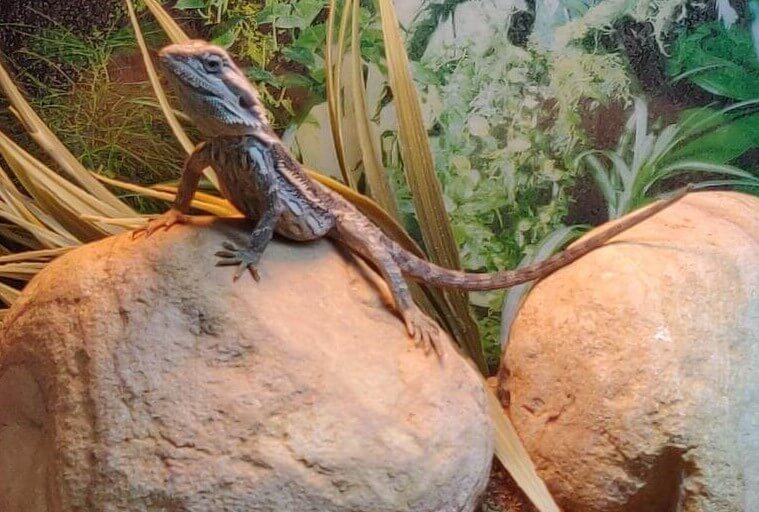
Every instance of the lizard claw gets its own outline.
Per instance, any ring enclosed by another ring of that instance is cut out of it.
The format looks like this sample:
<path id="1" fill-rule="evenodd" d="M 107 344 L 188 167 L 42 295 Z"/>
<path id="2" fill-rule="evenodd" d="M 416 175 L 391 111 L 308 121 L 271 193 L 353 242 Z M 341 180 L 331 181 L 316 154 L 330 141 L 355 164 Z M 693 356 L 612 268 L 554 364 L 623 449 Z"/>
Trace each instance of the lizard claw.
<path id="1" fill-rule="evenodd" d="M 244 249 L 240 249 L 231 242 L 226 241 L 221 245 L 226 249 L 214 253 L 217 257 L 222 258 L 215 264 L 218 266 L 238 266 L 232 280 L 237 281 L 247 269 L 255 281 L 260 281 L 260 276 L 255 265 L 260 261 L 261 253 L 248 248 Z"/>
<path id="2" fill-rule="evenodd" d="M 160 229 L 168 229 L 175 224 L 183 224 L 189 222 L 189 217 L 178 210 L 174 208 L 172 208 L 158 217 L 147 222 L 145 226 L 137 229 L 132 232 L 132 239 L 135 239 L 139 234 L 144 232 L 146 237 L 151 236 L 156 231 Z"/>
<path id="3" fill-rule="evenodd" d="M 439 326 L 419 309 L 416 306 L 403 312 L 402 315 L 406 328 L 408 334 L 416 348 L 422 348 L 425 355 L 429 355 L 433 351 L 438 358 L 442 358 L 443 352 L 440 338 L 441 330 Z"/>

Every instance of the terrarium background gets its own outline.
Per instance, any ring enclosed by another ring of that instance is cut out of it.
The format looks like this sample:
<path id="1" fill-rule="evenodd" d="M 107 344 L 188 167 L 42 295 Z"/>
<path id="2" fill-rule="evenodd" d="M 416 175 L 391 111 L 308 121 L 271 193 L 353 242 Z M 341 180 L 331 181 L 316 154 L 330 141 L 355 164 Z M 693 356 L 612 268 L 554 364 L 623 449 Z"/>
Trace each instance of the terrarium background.
<path id="1" fill-rule="evenodd" d="M 477 272 L 504 269 L 549 254 L 585 229 L 627 212 L 685 182 L 710 180 L 712 186 L 735 186 L 756 193 L 759 122 L 753 100 L 759 97 L 759 75 L 748 3 L 663 1 L 548 2 L 477 0 L 409 1 L 396 2 L 406 39 L 448 213 L 464 267 Z M 5 57 L 44 120 L 86 167 L 111 177 L 146 185 L 176 180 L 185 154 L 174 138 L 153 97 L 122 2 L 73 0 L 64 2 L 4 0 L 0 16 L 0 41 Z M 324 0 L 263 1 L 179 0 L 171 12 L 189 34 L 228 46 L 260 89 L 278 131 L 307 164 L 335 177 L 341 175 L 328 138 L 324 56 L 326 11 Z M 361 51 L 369 74 L 369 113 L 381 138 L 382 160 L 390 174 L 406 229 L 421 242 L 410 194 L 403 179 L 391 93 L 386 87 L 383 39 L 376 7 L 371 1 L 362 3 Z M 490 367 L 498 362 L 503 292 L 470 294 Z M 21 125 L 4 109 L 0 123 L 13 139 L 32 148 Z M 167 41 L 148 15 L 143 17 L 143 27 L 154 50 Z M 129 194 L 126 199 L 142 212 L 154 212 L 164 207 L 156 201 Z M 519 289 L 504 309 L 504 331 L 520 297 Z M 360 189 L 368 192 L 360 164 L 354 169 Z M 13 241 L 3 243 L 12 252 Z"/>

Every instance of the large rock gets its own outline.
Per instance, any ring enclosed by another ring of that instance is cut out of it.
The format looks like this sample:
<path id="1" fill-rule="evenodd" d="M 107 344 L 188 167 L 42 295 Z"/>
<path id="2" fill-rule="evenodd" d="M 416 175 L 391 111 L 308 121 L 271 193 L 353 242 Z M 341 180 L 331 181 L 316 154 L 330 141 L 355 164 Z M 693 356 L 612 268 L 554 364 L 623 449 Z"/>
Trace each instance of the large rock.
<path id="1" fill-rule="evenodd" d="M 244 237 L 240 223 L 217 221 L 209 225 L 177 227 L 149 238 L 115 237 L 78 249 L 55 261 L 31 283 L 6 318 L 0 340 L 0 508 L 3 512 L 138 511 L 472 511 L 486 483 L 492 454 L 491 433 L 481 381 L 474 369 L 449 346 L 442 361 L 409 347 L 403 324 L 385 306 L 376 275 L 326 242 L 296 245 L 274 242 L 265 255 L 258 284 L 248 276 L 233 284 L 232 269 L 214 267 L 214 253 L 227 236 Z"/>
<path id="2" fill-rule="evenodd" d="M 528 297 L 515 322 L 503 362 L 500 386 L 513 422 L 552 492 L 566 512 L 754 512 L 759 510 L 759 198 L 728 192 L 695 193 L 661 214 L 619 236 L 614 242 L 540 282 Z"/>

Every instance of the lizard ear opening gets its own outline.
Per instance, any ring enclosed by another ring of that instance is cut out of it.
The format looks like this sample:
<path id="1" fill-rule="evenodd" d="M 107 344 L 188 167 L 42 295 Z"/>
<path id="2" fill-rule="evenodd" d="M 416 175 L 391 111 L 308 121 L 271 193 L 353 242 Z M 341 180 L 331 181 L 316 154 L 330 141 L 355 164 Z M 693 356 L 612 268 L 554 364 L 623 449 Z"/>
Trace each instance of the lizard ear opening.
<path id="1" fill-rule="evenodd" d="M 247 98 L 243 95 L 244 96 L 239 96 L 239 105 L 245 109 L 249 109 L 253 107 L 253 103 Z"/>

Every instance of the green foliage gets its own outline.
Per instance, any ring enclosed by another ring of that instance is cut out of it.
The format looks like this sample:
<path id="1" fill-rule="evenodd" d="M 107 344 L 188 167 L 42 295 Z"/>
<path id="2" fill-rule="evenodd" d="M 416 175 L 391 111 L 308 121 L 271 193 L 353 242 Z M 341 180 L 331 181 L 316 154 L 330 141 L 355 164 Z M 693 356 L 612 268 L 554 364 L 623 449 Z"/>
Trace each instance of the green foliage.
<path id="1" fill-rule="evenodd" d="M 618 218 L 654 200 L 662 182 L 679 176 L 704 174 L 708 179 L 697 183 L 696 188 L 731 186 L 751 187 L 759 191 L 759 175 L 726 164 L 751 148 L 759 147 L 759 114 L 753 113 L 735 115 L 736 107 L 715 111 L 706 108 L 684 113 L 682 119 L 677 123 L 666 126 L 657 133 L 649 132 L 647 105 L 642 99 L 636 99 L 635 107 L 616 150 L 592 150 L 582 153 L 577 159 L 578 164 L 583 163 L 588 166 L 606 201 L 610 218 Z"/>
<path id="2" fill-rule="evenodd" d="M 677 80 L 686 78 L 703 89 L 713 94 L 735 100 L 746 100 L 759 98 L 759 64 L 751 35 L 746 28 L 736 25 L 727 30 L 719 21 L 700 25 L 692 32 L 681 34 L 673 46 L 670 58 L 667 63 L 667 72 Z"/>
<path id="3" fill-rule="evenodd" d="M 492 45 L 480 52 L 465 50 L 426 62 L 417 72 L 417 80 L 424 89 L 428 115 L 437 135 L 433 143 L 438 174 L 443 186 L 446 203 L 464 267 L 470 270 L 491 271 L 513 268 L 541 242 L 563 227 L 570 200 L 568 192 L 578 174 L 573 164 L 577 145 L 585 140 L 579 112 L 596 104 L 626 99 L 629 83 L 620 60 L 616 56 L 572 54 L 557 60 L 550 52 L 535 48 L 527 50 L 496 40 Z M 496 354 L 498 333 L 495 320 L 503 294 L 498 292 L 472 294 L 472 302 L 487 313 L 480 326 L 485 338 L 484 344 Z"/>
<path id="4" fill-rule="evenodd" d="M 208 21 L 215 23 L 220 23 L 229 6 L 229 0 L 178 0 L 174 6 L 175 9 L 182 10 L 197 10 L 201 16 Z"/>

